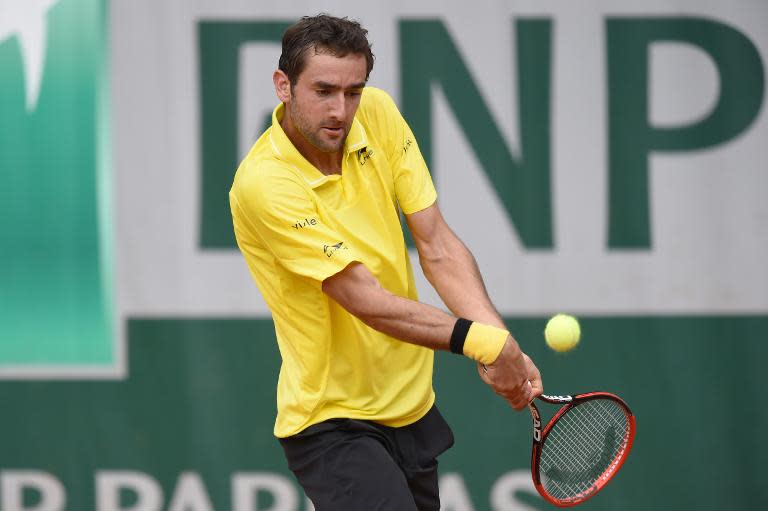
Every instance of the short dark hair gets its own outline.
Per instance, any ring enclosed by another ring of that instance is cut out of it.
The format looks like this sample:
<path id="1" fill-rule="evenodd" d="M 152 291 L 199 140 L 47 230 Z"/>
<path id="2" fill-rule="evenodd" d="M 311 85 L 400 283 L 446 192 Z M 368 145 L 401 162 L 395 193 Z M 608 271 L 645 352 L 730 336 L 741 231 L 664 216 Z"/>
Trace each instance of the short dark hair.
<path id="1" fill-rule="evenodd" d="M 365 56 L 367 64 L 366 81 L 373 67 L 374 59 L 370 43 L 367 38 L 368 31 L 362 27 L 359 22 L 326 14 L 319 14 L 315 16 L 304 16 L 299 21 L 287 28 L 283 35 L 282 42 L 282 53 L 279 60 L 278 68 L 287 75 L 291 83 L 295 84 L 305 65 L 308 52 L 313 50 L 317 53 L 328 53 L 337 57 L 344 57 L 349 54 L 360 54 Z"/>

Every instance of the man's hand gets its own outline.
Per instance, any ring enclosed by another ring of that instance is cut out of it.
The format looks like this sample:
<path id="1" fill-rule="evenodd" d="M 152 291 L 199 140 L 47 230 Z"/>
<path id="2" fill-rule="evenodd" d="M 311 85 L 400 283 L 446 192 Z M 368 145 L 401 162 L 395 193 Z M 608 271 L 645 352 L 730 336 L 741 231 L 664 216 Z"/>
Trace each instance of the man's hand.
<path id="1" fill-rule="evenodd" d="M 526 364 L 528 371 L 528 377 L 531 387 L 533 395 L 531 401 L 542 394 L 543 394 L 543 384 L 540 372 L 532 360 L 527 354 L 523 353 L 522 355 Z"/>
<path id="2" fill-rule="evenodd" d="M 543 392 L 543 387 L 539 370 L 528 356 L 521 351 L 517 342 L 509 336 L 497 360 L 492 364 L 485 366 L 478 364 L 478 369 L 481 379 L 493 388 L 495 392 L 505 398 L 514 409 L 519 411 L 526 407 L 529 403 Z"/>

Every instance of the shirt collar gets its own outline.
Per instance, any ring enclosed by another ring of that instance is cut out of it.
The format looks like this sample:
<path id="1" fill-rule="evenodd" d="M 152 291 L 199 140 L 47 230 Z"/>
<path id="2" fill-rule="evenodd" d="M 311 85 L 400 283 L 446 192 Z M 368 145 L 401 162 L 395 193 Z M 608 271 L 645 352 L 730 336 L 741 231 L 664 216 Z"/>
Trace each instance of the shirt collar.
<path id="1" fill-rule="evenodd" d="M 321 172 L 305 158 L 296 148 L 287 136 L 281 126 L 280 121 L 284 114 L 285 107 L 284 103 L 280 103 L 274 110 L 272 114 L 272 124 L 269 136 L 273 151 L 278 158 L 287 163 L 299 173 L 313 189 L 327 181 L 341 178 L 339 174 L 326 175 Z M 364 127 L 355 116 L 352 122 L 344 147 L 345 156 L 357 151 L 368 145 L 367 134 Z"/>

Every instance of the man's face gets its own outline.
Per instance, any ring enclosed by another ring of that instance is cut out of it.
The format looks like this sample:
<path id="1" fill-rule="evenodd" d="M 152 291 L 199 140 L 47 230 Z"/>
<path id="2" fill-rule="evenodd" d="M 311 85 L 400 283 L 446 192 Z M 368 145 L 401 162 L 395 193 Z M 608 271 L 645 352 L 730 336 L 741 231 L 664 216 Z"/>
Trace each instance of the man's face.
<path id="1" fill-rule="evenodd" d="M 310 49 L 304 69 L 291 89 L 290 100 L 286 102 L 286 111 L 298 132 L 317 150 L 327 153 L 337 152 L 342 149 L 360 101 L 361 93 L 366 81 L 366 60 L 363 55 L 351 54 L 341 58 L 325 53 L 317 54 Z"/>

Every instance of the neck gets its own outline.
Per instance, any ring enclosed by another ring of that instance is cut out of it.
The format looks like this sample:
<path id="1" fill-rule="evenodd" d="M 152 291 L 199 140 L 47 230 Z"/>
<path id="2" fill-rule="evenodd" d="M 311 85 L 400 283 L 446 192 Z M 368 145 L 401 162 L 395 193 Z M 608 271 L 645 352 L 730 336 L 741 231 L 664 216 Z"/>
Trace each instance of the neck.
<path id="1" fill-rule="evenodd" d="M 280 122 L 281 126 L 286 135 L 303 157 L 318 170 L 325 175 L 336 174 L 341 174 L 341 168 L 343 157 L 343 150 L 332 152 L 325 152 L 318 149 L 313 145 L 301 134 L 292 121 L 286 107 Z"/>

